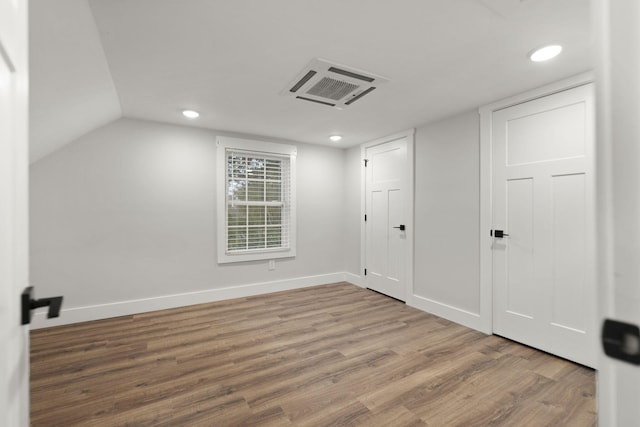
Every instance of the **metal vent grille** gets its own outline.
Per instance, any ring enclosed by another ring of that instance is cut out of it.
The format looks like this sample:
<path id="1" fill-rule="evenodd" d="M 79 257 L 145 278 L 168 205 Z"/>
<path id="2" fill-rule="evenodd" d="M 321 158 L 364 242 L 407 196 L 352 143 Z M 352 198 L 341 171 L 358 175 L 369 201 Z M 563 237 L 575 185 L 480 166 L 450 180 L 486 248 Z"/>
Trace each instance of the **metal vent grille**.
<path id="1" fill-rule="evenodd" d="M 353 68 L 333 63 L 320 58 L 314 58 L 297 76 L 293 81 L 282 90 L 281 94 L 313 103 L 327 106 L 338 109 L 348 108 L 373 91 L 382 84 L 388 82 L 387 78 Z"/>
<path id="2" fill-rule="evenodd" d="M 331 103 L 319 100 L 309 98 L 300 96 L 298 96 L 295 98 L 303 100 L 317 103 L 330 106 L 333 107 L 337 104 L 333 103 Z"/>
<path id="3" fill-rule="evenodd" d="M 355 102 L 362 98 L 364 96 L 376 89 L 375 87 L 369 87 L 369 88 L 363 91 L 359 94 L 357 96 L 353 97 L 345 103 L 346 106 L 350 105 Z"/>
<path id="4" fill-rule="evenodd" d="M 327 71 L 331 72 L 354 78 L 365 81 L 370 83 L 374 81 L 375 79 L 371 77 L 365 76 L 360 74 L 345 70 L 335 67 L 330 67 Z"/>
<path id="5" fill-rule="evenodd" d="M 290 89 L 290 92 L 295 93 L 314 76 L 317 72 L 313 70 L 310 70 L 307 74 Z"/>
<path id="6" fill-rule="evenodd" d="M 360 86 L 343 81 L 334 79 L 328 77 L 324 77 L 315 85 L 309 89 L 306 93 L 324 98 L 328 98 L 336 101 L 341 99 L 348 95 Z"/>

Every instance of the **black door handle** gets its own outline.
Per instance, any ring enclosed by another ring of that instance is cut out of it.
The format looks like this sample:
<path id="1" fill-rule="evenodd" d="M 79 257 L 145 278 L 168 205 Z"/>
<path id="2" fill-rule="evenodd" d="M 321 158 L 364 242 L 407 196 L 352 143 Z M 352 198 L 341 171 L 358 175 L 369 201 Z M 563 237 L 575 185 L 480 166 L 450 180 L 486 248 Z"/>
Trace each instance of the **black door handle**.
<path id="1" fill-rule="evenodd" d="M 501 238 L 509 236 L 510 235 L 506 233 L 505 234 L 503 230 L 492 230 L 490 234 L 494 236 L 493 237 L 497 238 Z"/>
<path id="2" fill-rule="evenodd" d="M 405 226 L 406 225 L 402 224 L 398 226 L 395 226 L 392 228 L 396 229 L 400 229 L 401 231 L 405 231 Z"/>
<path id="3" fill-rule="evenodd" d="M 31 318 L 31 311 L 37 308 L 49 306 L 47 318 L 52 318 L 59 317 L 63 300 L 62 296 L 38 299 L 37 300 L 33 298 L 33 287 L 29 285 L 23 292 L 21 296 L 22 316 L 22 325 L 30 324 Z"/>
<path id="4" fill-rule="evenodd" d="M 636 325 L 609 319 L 605 319 L 602 329 L 601 338 L 605 353 L 610 357 L 618 359 L 636 365 L 640 365 L 640 328 Z"/>

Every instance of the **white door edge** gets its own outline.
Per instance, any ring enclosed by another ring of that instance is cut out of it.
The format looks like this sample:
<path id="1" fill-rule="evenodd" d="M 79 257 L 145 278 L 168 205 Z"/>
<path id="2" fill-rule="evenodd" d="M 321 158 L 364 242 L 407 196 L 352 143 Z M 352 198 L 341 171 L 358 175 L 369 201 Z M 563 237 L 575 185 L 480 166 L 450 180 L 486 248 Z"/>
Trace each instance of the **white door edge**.
<path id="1" fill-rule="evenodd" d="M 480 120 L 480 232 L 479 240 L 480 264 L 480 315 L 479 330 L 487 334 L 493 334 L 493 301 L 494 297 L 493 280 L 492 244 L 493 239 L 488 232 L 493 228 L 492 223 L 492 178 L 493 174 L 492 161 L 492 117 L 494 112 L 516 105 L 594 82 L 595 74 L 590 71 L 575 76 L 488 104 L 479 108 Z"/>
<path id="2" fill-rule="evenodd" d="M 406 262 L 405 266 L 406 270 L 406 287 L 405 292 L 407 303 L 413 297 L 414 269 L 414 201 L 415 197 L 414 192 L 414 143 L 415 129 L 412 128 L 405 131 L 394 134 L 361 144 L 360 167 L 361 172 L 360 177 L 361 188 L 360 193 L 361 197 L 360 204 L 360 266 L 359 277 L 362 284 L 366 286 L 364 275 L 364 270 L 366 267 L 366 231 L 364 217 L 366 210 L 366 171 L 364 167 L 364 161 L 366 158 L 366 150 L 375 146 L 405 138 L 407 142 L 407 185 L 408 203 L 410 206 L 407 213 L 407 245 Z"/>
<path id="3" fill-rule="evenodd" d="M 599 322 L 609 319 L 639 325 L 640 321 L 640 284 L 637 280 L 638 269 L 637 265 L 639 241 L 637 208 L 628 208 L 640 202 L 640 186 L 636 177 L 625 182 L 625 176 L 630 172 L 637 171 L 640 163 L 637 141 L 640 130 L 640 124 L 637 119 L 640 109 L 637 102 L 637 94 L 640 87 L 640 37 L 640 3 L 631 1 L 623 2 L 613 0 L 592 0 L 591 4 L 597 51 L 597 136 L 598 246 Z M 640 367 L 607 356 L 600 344 L 600 360 L 597 378 L 597 391 L 598 423 L 602 427 L 638 425 L 640 414 L 638 399 L 640 392 Z"/>
<path id="4" fill-rule="evenodd" d="M 28 0 L 0 0 L 0 225 L 0 322 L 0 333 L 2 337 L 3 347 L 0 351 L 0 426 L 28 426 L 30 413 L 29 388 L 29 328 L 21 323 L 21 292 L 29 285 L 28 256 L 28 121 L 29 117 Z"/>

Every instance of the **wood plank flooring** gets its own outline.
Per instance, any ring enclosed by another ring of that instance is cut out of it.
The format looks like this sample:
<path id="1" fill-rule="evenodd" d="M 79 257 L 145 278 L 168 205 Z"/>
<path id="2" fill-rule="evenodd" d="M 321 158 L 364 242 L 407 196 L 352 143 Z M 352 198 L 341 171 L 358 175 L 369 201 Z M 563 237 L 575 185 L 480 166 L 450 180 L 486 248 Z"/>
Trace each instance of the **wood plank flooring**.
<path id="1" fill-rule="evenodd" d="M 306 426 L 596 426 L 594 371 L 496 336 L 488 336 L 415 309 L 374 292 L 343 283 L 322 286 L 33 331 L 31 345 L 31 414 L 33 426 Z"/>

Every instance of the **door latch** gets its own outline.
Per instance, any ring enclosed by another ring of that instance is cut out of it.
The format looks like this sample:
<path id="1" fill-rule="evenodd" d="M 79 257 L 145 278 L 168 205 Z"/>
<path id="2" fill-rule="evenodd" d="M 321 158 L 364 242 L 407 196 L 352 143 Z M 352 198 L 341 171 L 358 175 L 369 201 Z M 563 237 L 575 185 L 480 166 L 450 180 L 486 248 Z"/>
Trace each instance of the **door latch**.
<path id="1" fill-rule="evenodd" d="M 401 231 L 405 231 L 405 226 L 406 225 L 402 224 L 398 226 L 397 226 L 392 227 L 395 229 L 399 229 Z"/>
<path id="2" fill-rule="evenodd" d="M 22 325 L 30 324 L 31 318 L 31 311 L 37 308 L 49 306 L 47 317 L 50 318 L 54 318 L 59 317 L 63 299 L 62 296 L 38 299 L 37 300 L 33 298 L 33 287 L 29 285 L 23 292 L 21 296 L 21 303 Z"/>
<path id="3" fill-rule="evenodd" d="M 603 325 L 602 332 L 602 341 L 605 353 L 610 357 L 628 362 L 635 365 L 640 365 L 640 331 L 639 326 L 614 320 L 606 319 Z"/>

